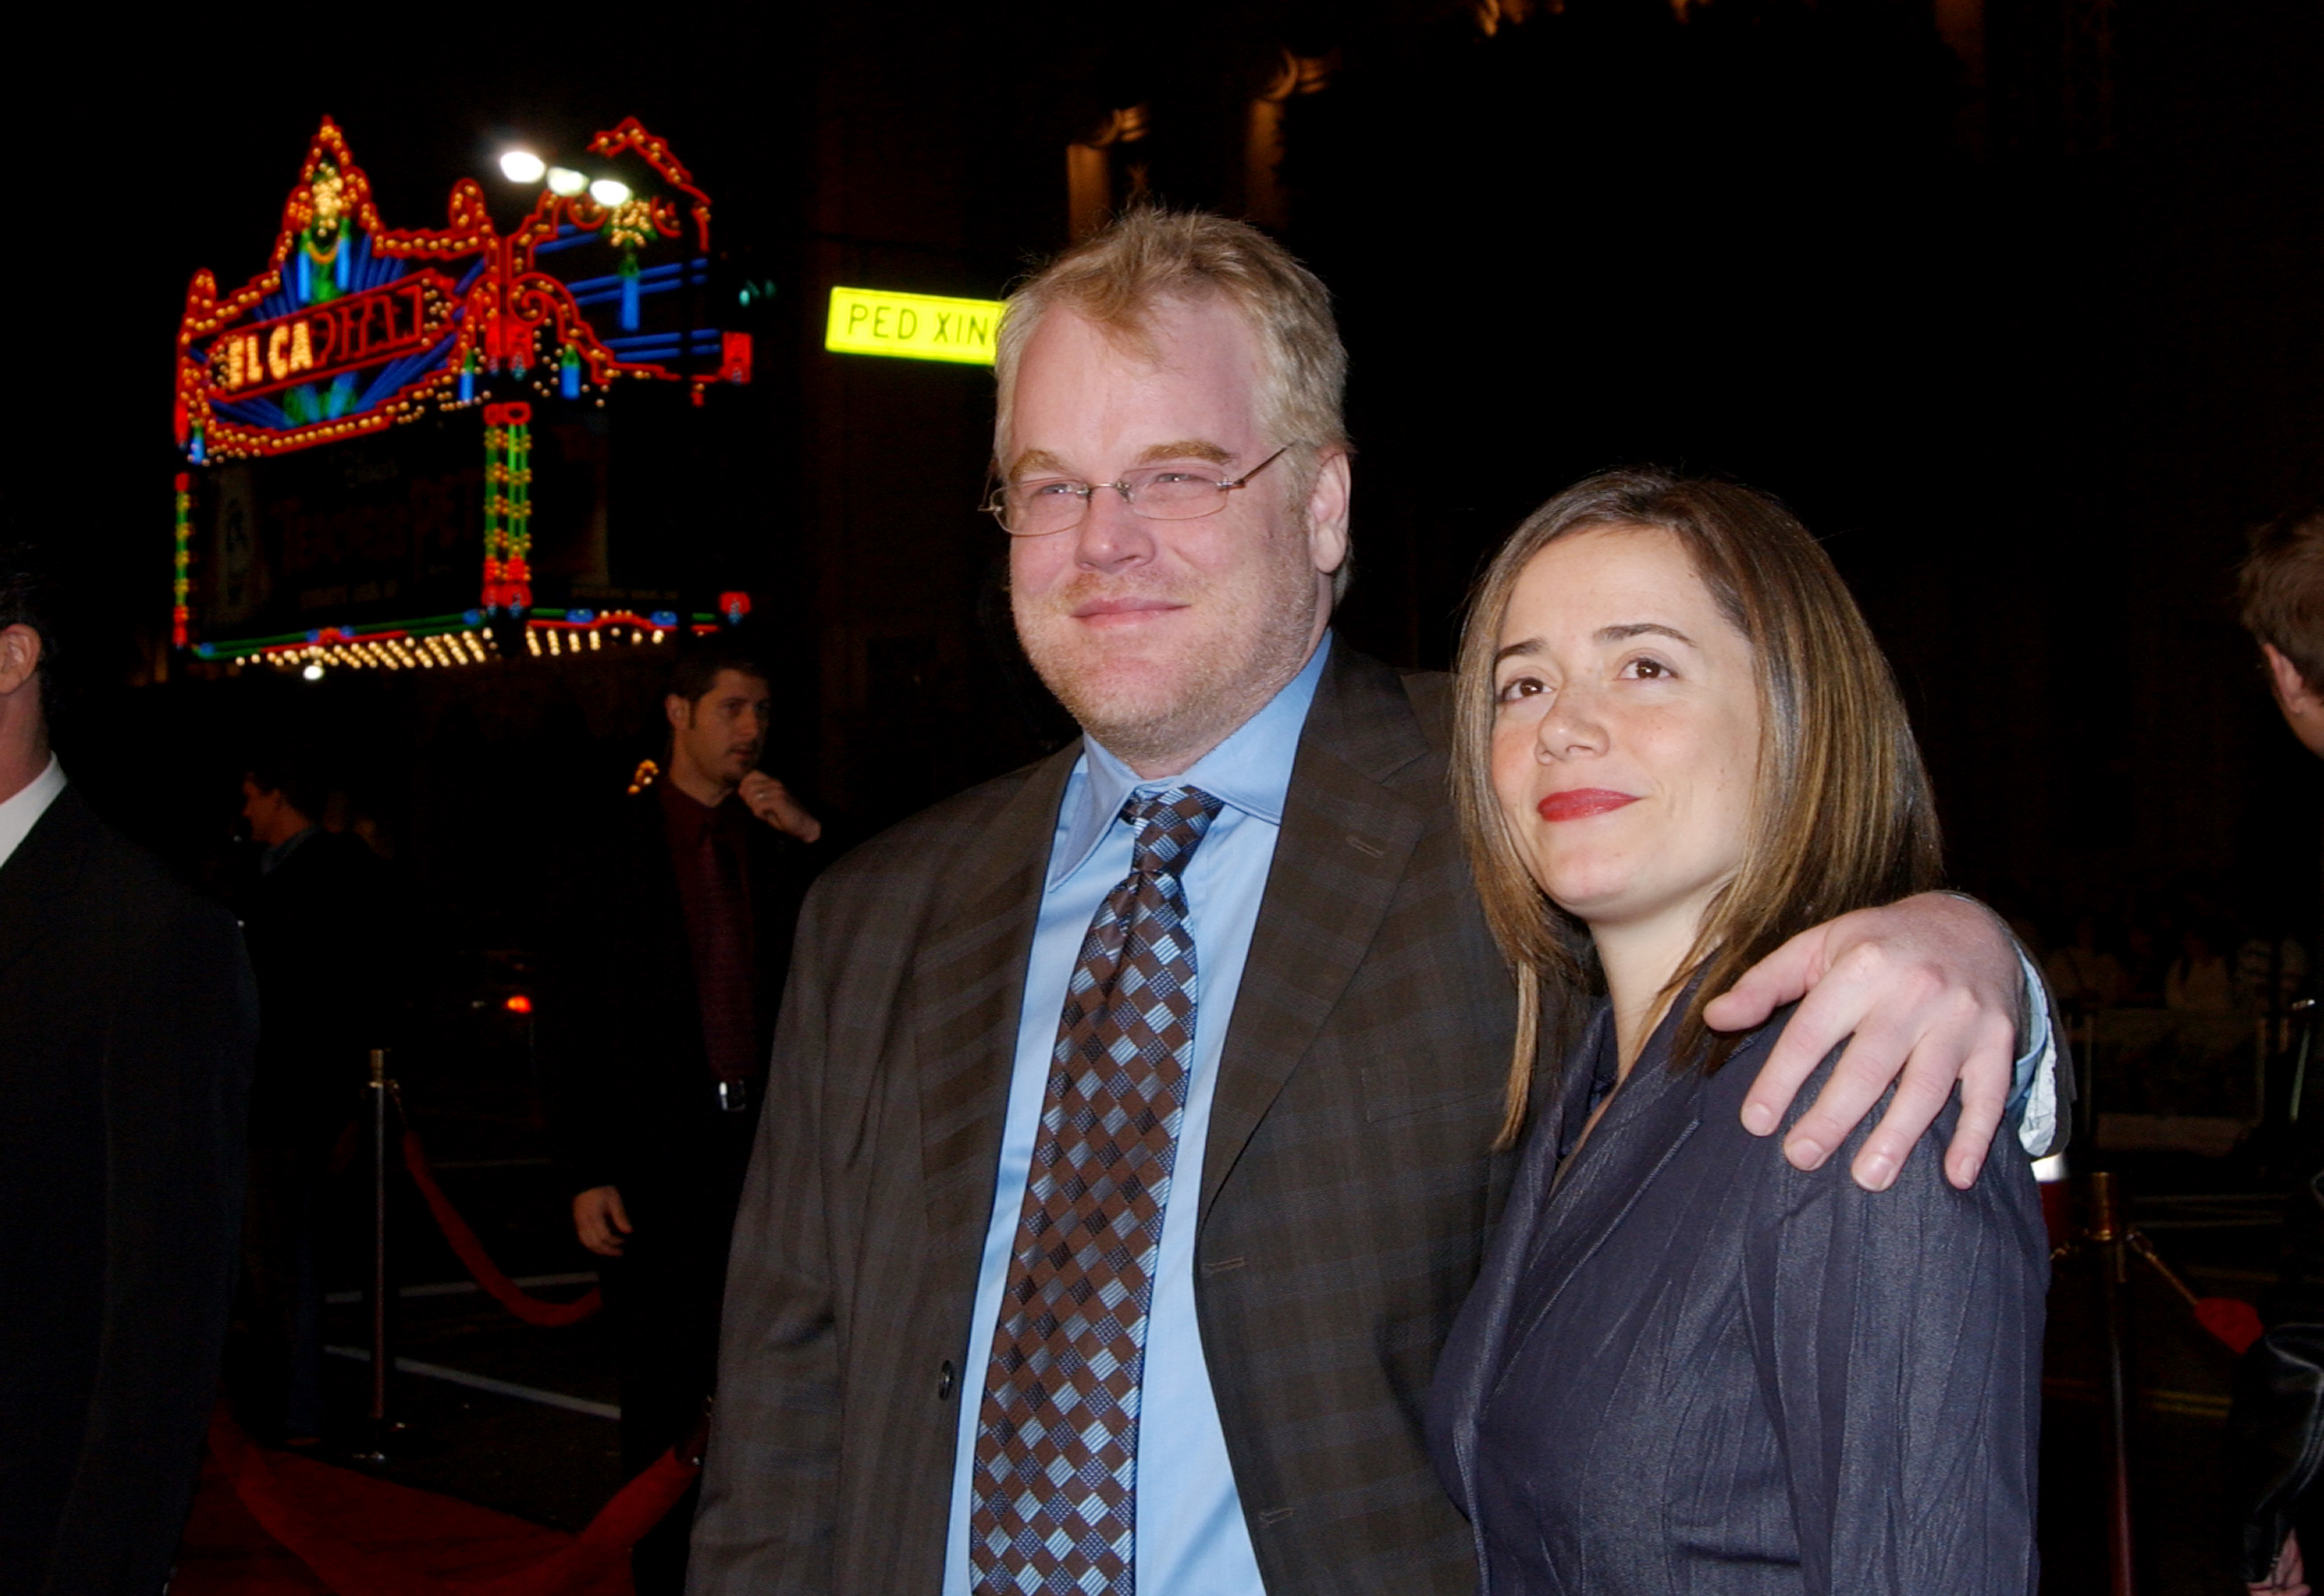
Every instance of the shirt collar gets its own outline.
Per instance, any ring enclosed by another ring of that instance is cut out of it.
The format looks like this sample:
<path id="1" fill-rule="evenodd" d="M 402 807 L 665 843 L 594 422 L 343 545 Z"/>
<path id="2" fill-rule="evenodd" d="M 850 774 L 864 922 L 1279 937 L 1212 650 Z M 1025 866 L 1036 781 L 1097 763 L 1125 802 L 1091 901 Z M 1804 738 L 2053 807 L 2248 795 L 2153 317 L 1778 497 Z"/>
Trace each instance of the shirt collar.
<path id="1" fill-rule="evenodd" d="M 59 761 L 53 752 L 48 763 L 30 783 L 0 803 L 0 863 L 5 863 L 67 784 Z"/>
<path id="2" fill-rule="evenodd" d="M 270 874 L 283 864 L 300 847 L 321 828 L 310 824 L 291 836 L 268 847 L 261 856 L 260 868 L 262 875 Z"/>
<path id="3" fill-rule="evenodd" d="M 1240 812 L 1279 827 L 1301 733 L 1333 644 L 1328 631 L 1301 671 L 1256 714 L 1184 773 L 1147 781 L 1086 733 L 1083 755 L 1067 792 L 1068 823 L 1060 845 L 1054 850 L 1047 884 L 1052 889 L 1074 872 L 1101 844 L 1130 797 L 1184 786 L 1198 787 Z"/>

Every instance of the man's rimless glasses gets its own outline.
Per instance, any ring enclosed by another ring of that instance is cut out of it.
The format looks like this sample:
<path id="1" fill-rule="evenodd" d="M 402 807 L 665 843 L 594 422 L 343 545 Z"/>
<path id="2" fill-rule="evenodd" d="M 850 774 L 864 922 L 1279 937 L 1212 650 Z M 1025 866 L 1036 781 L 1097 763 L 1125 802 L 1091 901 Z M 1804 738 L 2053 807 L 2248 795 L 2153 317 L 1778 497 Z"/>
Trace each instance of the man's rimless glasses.
<path id="1" fill-rule="evenodd" d="M 1039 537 L 1073 530 L 1084 521 L 1096 492 L 1108 488 L 1119 493 L 1133 514 L 1148 520 L 1173 521 L 1198 519 L 1216 513 L 1225 506 L 1228 494 L 1243 486 L 1295 446 L 1287 444 L 1235 479 L 1222 481 L 1180 464 L 1134 470 L 1117 482 L 1093 484 L 1062 478 L 1038 478 L 1003 485 L 994 491 L 982 508 L 994 515 L 1005 531 L 1015 537 Z"/>

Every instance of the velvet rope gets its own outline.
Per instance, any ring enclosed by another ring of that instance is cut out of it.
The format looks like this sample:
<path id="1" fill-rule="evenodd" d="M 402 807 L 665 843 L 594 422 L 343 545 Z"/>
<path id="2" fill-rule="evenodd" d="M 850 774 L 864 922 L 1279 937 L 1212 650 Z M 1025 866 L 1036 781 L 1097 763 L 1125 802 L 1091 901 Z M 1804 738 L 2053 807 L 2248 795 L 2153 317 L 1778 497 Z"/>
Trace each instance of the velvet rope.
<path id="1" fill-rule="evenodd" d="M 267 1533 L 298 1557 L 337 1596 L 451 1596 L 454 1588 L 445 1582 L 378 1556 L 311 1520 L 294 1499 L 265 1453 L 226 1414 L 222 1406 L 213 1413 L 208 1437 L 210 1448 L 244 1505 Z"/>
<path id="2" fill-rule="evenodd" d="M 556 1552 L 527 1567 L 484 1579 L 441 1578 L 410 1567 L 385 1552 L 360 1547 L 309 1516 L 263 1450 L 220 1408 L 212 1415 L 208 1445 L 245 1507 L 266 1532 L 291 1552 L 338 1596 L 558 1596 L 589 1586 L 667 1513 L 699 1476 L 699 1465 L 669 1451 L 621 1488 L 580 1533 Z"/>
<path id="3" fill-rule="evenodd" d="M 401 1143 L 407 1168 L 448 1244 L 479 1287 L 512 1313 L 530 1324 L 551 1327 L 568 1325 L 594 1315 L 602 1307 L 602 1295 L 595 1287 L 571 1302 L 559 1303 L 531 1296 L 516 1286 L 489 1256 L 469 1225 L 455 1209 L 436 1181 L 426 1154 L 415 1132 L 406 1128 Z"/>
<path id="4" fill-rule="evenodd" d="M 2239 1356 L 2264 1333 L 2264 1326 L 2257 1309 L 2248 1302 L 2228 1297 L 2205 1297 L 2192 1305 L 2193 1315 L 2201 1326 Z"/>

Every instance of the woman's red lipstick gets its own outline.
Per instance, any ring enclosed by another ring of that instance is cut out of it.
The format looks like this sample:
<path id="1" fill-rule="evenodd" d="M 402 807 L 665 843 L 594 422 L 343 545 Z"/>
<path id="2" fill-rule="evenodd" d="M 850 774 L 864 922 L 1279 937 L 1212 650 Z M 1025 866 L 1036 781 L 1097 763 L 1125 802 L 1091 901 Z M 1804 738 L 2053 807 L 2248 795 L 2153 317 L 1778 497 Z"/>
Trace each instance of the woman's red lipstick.
<path id="1" fill-rule="evenodd" d="M 1537 811 L 1545 821 L 1554 822 L 1582 818 L 1608 813 L 1636 801 L 1636 797 L 1609 789 L 1587 789 L 1563 791 L 1548 795 L 1538 803 Z"/>

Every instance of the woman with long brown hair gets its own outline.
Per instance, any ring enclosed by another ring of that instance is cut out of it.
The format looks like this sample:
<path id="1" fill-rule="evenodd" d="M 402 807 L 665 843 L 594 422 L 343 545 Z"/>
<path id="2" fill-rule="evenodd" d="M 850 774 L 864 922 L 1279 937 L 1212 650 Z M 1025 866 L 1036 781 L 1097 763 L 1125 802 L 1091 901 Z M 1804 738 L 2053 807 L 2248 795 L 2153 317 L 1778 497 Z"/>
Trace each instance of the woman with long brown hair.
<path id="1" fill-rule="evenodd" d="M 1738 1039 L 1708 1030 L 1702 1007 L 1768 952 L 1807 926 L 1934 885 L 1941 858 L 1931 791 L 1887 664 L 1824 551 L 1780 503 L 1732 484 L 1634 470 L 1594 476 L 1543 506 L 1502 549 L 1481 584 L 1462 646 L 1453 779 L 1479 889 L 1521 994 L 1503 1138 L 1523 1147 L 1506 1214 L 1434 1376 L 1429 1429 L 1441 1475 L 1473 1525 L 1484 1591 L 1508 1592 L 2031 1592 L 2045 1246 L 2034 1181 L 2022 1158 L 1997 1157 L 1971 1190 L 1955 1190 L 1939 1166 L 1958 1111 L 1949 1107 L 1883 1194 L 1856 1186 L 1840 1157 L 1804 1173 L 1739 1125 L 1741 1098 L 1787 1016 Z M 1576 1035 L 1541 1036 L 1543 1015 L 1577 1016 Z M 1536 1081 L 1536 1056 L 1563 1059 Z"/>

